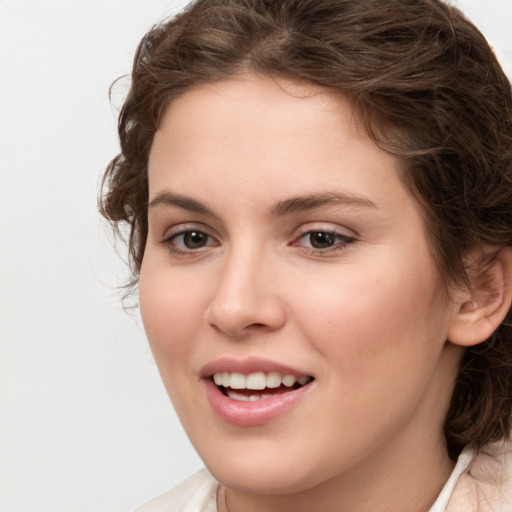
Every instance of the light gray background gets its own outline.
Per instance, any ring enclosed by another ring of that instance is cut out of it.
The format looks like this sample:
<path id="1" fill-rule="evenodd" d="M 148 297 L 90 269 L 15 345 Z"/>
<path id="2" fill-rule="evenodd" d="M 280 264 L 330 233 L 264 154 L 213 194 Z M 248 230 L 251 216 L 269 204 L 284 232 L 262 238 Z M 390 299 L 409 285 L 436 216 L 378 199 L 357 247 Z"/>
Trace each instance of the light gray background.
<path id="1" fill-rule="evenodd" d="M 123 310 L 116 286 L 126 278 L 125 268 L 112 249 L 109 231 L 96 212 L 96 198 L 100 177 L 107 162 L 117 153 L 116 112 L 107 99 L 109 84 L 128 71 L 137 42 L 151 24 L 179 9 L 186 1 L 149 0 L 0 0 L 0 511 L 6 512 L 126 512 L 170 487 L 201 466 L 180 427 L 157 375 L 137 312 L 127 315 Z M 489 38 L 508 74 L 512 76 L 512 0 L 462 0 L 458 3 Z M 127 86 L 126 79 L 116 90 L 115 103 L 119 106 Z"/>

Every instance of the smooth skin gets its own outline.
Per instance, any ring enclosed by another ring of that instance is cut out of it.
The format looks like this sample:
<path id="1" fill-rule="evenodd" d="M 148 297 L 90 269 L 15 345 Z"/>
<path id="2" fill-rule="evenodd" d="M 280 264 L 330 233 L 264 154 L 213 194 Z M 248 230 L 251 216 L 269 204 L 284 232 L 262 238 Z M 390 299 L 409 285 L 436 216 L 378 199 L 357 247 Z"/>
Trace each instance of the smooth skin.
<path id="1" fill-rule="evenodd" d="M 233 512 L 290 511 L 297 512 L 427 512 L 454 467 L 447 453 L 442 428 L 462 350 L 457 334 L 467 293 L 455 290 L 448 299 L 429 247 L 420 207 L 398 177 L 399 162 L 376 146 L 359 126 L 349 102 L 321 87 L 250 75 L 193 88 L 169 104 L 155 137 L 149 159 L 149 233 L 140 276 L 140 306 L 147 335 L 163 381 L 185 429 L 202 460 L 221 485 L 218 510 Z M 288 411 L 262 426 L 248 427 L 227 424 L 216 415 L 206 399 L 201 367 L 224 356 L 240 360 L 257 357 L 293 366 L 315 379 L 306 395 Z"/>

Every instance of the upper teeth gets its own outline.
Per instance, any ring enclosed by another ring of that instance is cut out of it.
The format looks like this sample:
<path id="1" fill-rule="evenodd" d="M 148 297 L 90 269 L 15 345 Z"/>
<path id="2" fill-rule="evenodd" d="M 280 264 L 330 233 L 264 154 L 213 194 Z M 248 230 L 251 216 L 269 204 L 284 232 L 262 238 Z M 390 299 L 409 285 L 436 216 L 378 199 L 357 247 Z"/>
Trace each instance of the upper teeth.
<path id="1" fill-rule="evenodd" d="M 240 373 L 220 372 L 214 374 L 213 378 L 216 385 L 225 387 L 229 387 L 233 389 L 244 389 L 261 390 L 267 388 L 278 388 L 282 384 L 287 387 L 291 387 L 296 383 L 303 385 L 309 381 L 311 377 L 305 376 L 299 378 L 293 375 L 283 375 L 277 372 L 263 373 L 265 372 L 257 372 L 246 375 Z"/>

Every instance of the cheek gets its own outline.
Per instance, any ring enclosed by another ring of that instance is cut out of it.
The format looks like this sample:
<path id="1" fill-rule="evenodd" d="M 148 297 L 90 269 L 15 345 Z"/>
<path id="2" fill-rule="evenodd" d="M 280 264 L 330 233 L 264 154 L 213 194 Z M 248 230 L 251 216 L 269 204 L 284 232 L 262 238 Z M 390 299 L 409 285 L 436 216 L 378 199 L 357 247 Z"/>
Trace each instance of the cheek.
<path id="1" fill-rule="evenodd" d="M 342 374 L 372 375 L 376 373 L 382 374 L 386 368 L 408 372 L 412 362 L 415 367 L 411 372 L 417 371 L 426 357 L 433 365 L 445 341 L 445 325 L 444 315 L 437 303 L 437 274 L 430 261 L 412 266 L 409 272 L 406 262 L 400 263 L 395 255 L 393 266 L 373 264 L 365 266 L 365 272 L 348 272 L 324 281 L 320 290 L 316 283 L 302 283 L 301 300 L 297 317 L 303 331 L 307 331 L 310 339 L 314 339 L 317 351 L 339 366 Z"/>
<path id="2" fill-rule="evenodd" d="M 367 272 L 347 274 L 335 284 L 325 285 L 322 291 L 308 294 L 305 288 L 302 297 L 309 295 L 312 299 L 301 304 L 300 329 L 308 338 L 322 362 L 320 377 L 323 383 L 326 408 L 323 413 L 335 427 L 326 436 L 340 429 L 356 444 L 363 424 L 367 427 L 368 442 L 380 432 L 392 433 L 408 420 L 420 406 L 432 384 L 445 342 L 445 314 L 435 305 L 436 289 L 436 273 L 426 268 L 419 268 L 413 277 L 398 273 Z M 432 406 L 432 417 L 437 406 Z"/>
<path id="3" fill-rule="evenodd" d="M 176 272 L 171 272 L 164 266 L 152 265 L 150 259 L 142 266 L 139 283 L 139 300 L 141 314 L 148 341 L 161 377 L 170 399 L 182 421 L 186 424 L 188 412 L 196 410 L 199 406 L 196 402 L 197 396 L 190 393 L 190 383 L 198 380 L 194 372 L 193 364 L 196 347 L 197 332 L 203 316 L 201 304 L 200 288 L 194 279 L 185 279 Z"/>
<path id="4" fill-rule="evenodd" d="M 171 366 L 184 361 L 191 350 L 192 344 L 183 341 L 192 339 L 200 324 L 203 314 L 201 303 L 200 287 L 192 280 L 161 269 L 156 265 L 152 265 L 150 260 L 142 265 L 139 283 L 139 294 L 140 310 L 146 333 L 149 342 L 157 363 L 161 370 L 163 366 Z"/>

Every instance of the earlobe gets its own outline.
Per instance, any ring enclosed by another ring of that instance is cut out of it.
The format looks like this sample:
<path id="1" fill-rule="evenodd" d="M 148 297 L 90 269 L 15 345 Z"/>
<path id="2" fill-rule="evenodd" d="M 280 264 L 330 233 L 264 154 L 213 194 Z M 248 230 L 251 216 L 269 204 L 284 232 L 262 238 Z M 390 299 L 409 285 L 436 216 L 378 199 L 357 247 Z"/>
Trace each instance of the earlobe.
<path id="1" fill-rule="evenodd" d="M 473 259 L 468 271 L 471 289 L 460 293 L 448 333 L 448 339 L 451 343 L 463 346 L 472 346 L 482 342 L 489 338 L 505 318 L 511 306 L 512 298 L 512 250 L 508 248 L 503 248 L 497 251 L 486 250 L 479 252 L 480 256 Z"/>

